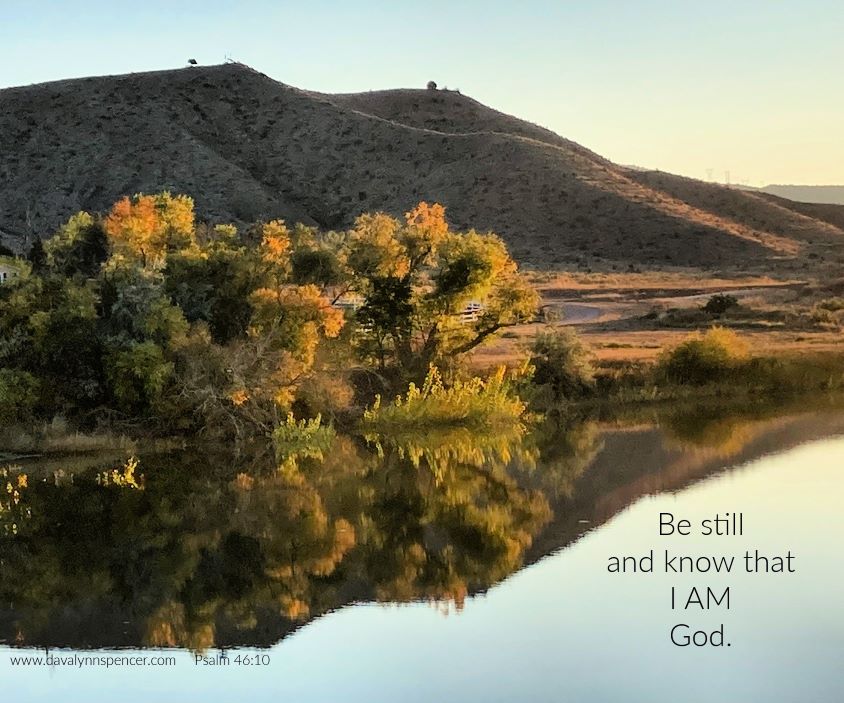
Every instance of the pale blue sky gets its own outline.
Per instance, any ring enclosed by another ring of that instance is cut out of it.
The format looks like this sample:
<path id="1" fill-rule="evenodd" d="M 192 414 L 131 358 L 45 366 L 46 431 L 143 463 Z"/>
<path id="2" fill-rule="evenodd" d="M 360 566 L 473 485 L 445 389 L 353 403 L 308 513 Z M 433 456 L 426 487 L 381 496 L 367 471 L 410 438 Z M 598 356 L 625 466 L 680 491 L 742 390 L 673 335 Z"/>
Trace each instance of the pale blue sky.
<path id="1" fill-rule="evenodd" d="M 732 182 L 844 183 L 844 90 L 844 4 L 839 0 L 709 0 L 700 3 L 683 0 L 524 0 L 520 3 L 465 0 L 406 2 L 373 0 L 356 2 L 243 0 L 239 2 L 143 0 L 139 2 L 1 0 L 0 5 L 0 88 L 69 77 L 158 69 L 183 65 L 190 56 L 204 63 L 220 63 L 228 55 L 286 83 L 323 92 L 346 92 L 392 87 L 422 87 L 431 78 L 495 107 L 548 127 L 616 161 L 721 181 L 729 170 Z"/>

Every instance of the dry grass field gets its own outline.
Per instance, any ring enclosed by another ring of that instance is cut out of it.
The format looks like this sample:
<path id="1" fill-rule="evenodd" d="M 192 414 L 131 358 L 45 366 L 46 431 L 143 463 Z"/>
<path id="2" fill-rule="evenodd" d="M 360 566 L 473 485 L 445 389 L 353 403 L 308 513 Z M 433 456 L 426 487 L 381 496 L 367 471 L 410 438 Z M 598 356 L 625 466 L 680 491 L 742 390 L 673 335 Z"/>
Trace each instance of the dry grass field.
<path id="1" fill-rule="evenodd" d="M 844 314 L 836 308 L 844 303 L 839 297 L 844 287 L 840 280 L 823 285 L 793 280 L 776 281 L 766 276 L 724 279 L 670 272 L 656 272 L 648 274 L 533 274 L 534 283 L 542 294 L 545 320 L 511 328 L 499 339 L 474 353 L 473 364 L 479 368 L 518 363 L 538 332 L 560 325 L 572 325 L 591 350 L 598 363 L 653 362 L 664 349 L 677 345 L 689 335 L 716 325 L 733 328 L 748 342 L 752 353 L 763 354 L 844 351 Z M 722 293 L 734 296 L 738 304 L 726 313 L 711 316 L 702 310 L 711 296 Z"/>

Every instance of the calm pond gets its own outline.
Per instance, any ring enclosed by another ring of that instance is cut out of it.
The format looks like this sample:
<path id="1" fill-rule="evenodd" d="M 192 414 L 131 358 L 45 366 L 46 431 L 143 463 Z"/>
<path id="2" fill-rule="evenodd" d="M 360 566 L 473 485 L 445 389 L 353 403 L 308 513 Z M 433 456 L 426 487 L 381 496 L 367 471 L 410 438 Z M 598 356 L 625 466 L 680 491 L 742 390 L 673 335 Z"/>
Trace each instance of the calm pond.
<path id="1" fill-rule="evenodd" d="M 234 456 L 209 450 L 140 457 L 137 468 L 127 458 L 40 458 L 1 462 L 5 491 L 0 507 L 0 657 L 5 692 L 15 701 L 400 701 L 755 702 L 831 703 L 844 700 L 844 607 L 842 601 L 844 522 L 844 411 L 828 410 L 772 416 L 713 418 L 690 413 L 614 425 L 586 422 L 562 429 L 545 426 L 521 436 L 453 431 L 377 442 L 338 436 L 324 456 L 293 456 L 281 467 L 260 447 Z M 738 556 L 732 573 L 664 574 L 660 560 L 667 549 L 673 555 Z M 723 624 L 725 647 L 676 647 L 669 634 L 678 622 L 710 633 Z M 730 587 L 729 605 L 671 610 L 671 588 L 685 599 L 692 586 L 720 594 Z M 746 573 L 742 556 L 747 550 L 770 556 L 792 554 L 794 573 Z M 742 536 L 701 536 L 700 520 L 742 512 Z M 608 573 L 610 556 L 642 556 L 654 549 L 655 573 Z M 691 520 L 692 535 L 658 536 L 659 514 Z M 108 657 L 148 657 L 147 664 L 104 666 Z"/>

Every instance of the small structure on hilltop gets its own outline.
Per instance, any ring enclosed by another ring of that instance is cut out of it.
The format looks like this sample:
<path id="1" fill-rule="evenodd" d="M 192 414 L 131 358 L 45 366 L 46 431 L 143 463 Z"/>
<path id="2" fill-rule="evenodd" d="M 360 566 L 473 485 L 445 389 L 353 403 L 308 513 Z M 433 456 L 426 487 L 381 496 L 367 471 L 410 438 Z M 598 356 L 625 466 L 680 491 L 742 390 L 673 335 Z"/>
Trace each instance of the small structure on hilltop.
<path id="1" fill-rule="evenodd" d="M 437 83 L 434 81 L 429 81 L 427 84 L 427 89 L 430 90 L 437 90 Z"/>
<path id="2" fill-rule="evenodd" d="M 188 64 L 191 66 L 197 66 L 198 64 L 197 60 L 193 58 L 191 58 L 188 60 Z"/>

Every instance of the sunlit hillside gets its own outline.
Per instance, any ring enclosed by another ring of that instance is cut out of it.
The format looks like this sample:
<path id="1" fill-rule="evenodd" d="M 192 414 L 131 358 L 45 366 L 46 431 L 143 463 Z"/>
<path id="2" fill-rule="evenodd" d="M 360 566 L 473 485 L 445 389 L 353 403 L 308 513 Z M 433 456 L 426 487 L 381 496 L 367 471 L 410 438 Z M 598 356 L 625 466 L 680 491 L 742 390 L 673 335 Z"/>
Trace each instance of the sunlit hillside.
<path id="1" fill-rule="evenodd" d="M 361 211 L 404 212 L 421 200 L 443 203 L 454 227 L 488 229 L 502 235 L 519 261 L 536 267 L 626 271 L 641 268 L 689 267 L 727 272 L 756 271 L 802 273 L 839 260 L 838 245 L 844 238 L 840 213 L 834 207 L 829 215 L 759 195 L 673 176 L 624 168 L 550 131 L 492 110 L 454 91 L 418 89 L 332 96 L 294 89 L 238 63 L 217 66 L 64 81 L 0 91 L 0 234 L 4 243 L 21 252 L 37 236 L 46 236 L 78 209 L 102 211 L 122 195 L 165 190 L 193 195 L 200 217 L 236 223 L 281 217 L 330 229 L 348 226 Z"/>

